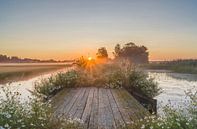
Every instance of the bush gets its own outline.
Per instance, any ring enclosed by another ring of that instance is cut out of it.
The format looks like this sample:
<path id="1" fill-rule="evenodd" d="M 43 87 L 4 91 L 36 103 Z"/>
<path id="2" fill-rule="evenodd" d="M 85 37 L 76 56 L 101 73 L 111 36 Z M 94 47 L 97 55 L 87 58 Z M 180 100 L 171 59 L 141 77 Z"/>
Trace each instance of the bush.
<path id="1" fill-rule="evenodd" d="M 70 71 L 69 71 L 65 73 L 58 73 L 58 74 L 45 79 L 40 80 L 39 82 L 35 82 L 35 87 L 34 94 L 38 96 L 43 97 L 46 99 L 51 98 L 49 97 L 55 94 L 62 89 L 66 87 L 68 88 L 71 87 L 75 87 L 77 85 L 79 76 L 77 72 L 78 71 L 72 70 Z"/>
<path id="2" fill-rule="evenodd" d="M 155 83 L 153 78 L 147 78 L 149 77 L 145 74 L 139 71 L 134 70 L 130 72 L 128 76 L 128 84 L 127 88 L 130 90 L 134 90 L 132 91 L 137 92 L 141 93 L 141 94 L 146 96 L 152 98 L 158 95 L 159 94 L 161 89 L 159 87 L 158 89 L 158 84 L 156 82 Z"/>

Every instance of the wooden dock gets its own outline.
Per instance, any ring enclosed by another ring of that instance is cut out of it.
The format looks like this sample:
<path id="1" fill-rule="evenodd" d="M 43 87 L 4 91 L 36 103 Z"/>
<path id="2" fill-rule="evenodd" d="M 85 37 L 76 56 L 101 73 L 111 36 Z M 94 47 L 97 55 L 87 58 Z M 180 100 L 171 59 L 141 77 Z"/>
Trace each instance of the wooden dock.
<path id="1" fill-rule="evenodd" d="M 82 122 L 85 128 L 90 129 L 112 129 L 116 128 L 120 126 L 124 126 L 128 124 L 132 124 L 133 121 L 137 119 L 143 118 L 144 116 L 148 114 L 148 113 L 145 108 L 144 108 L 124 89 L 110 89 L 90 87 L 86 87 L 88 88 L 68 88 L 63 90 L 59 93 L 53 98 L 52 102 L 54 109 L 54 115 L 72 119 L 80 119 Z"/>

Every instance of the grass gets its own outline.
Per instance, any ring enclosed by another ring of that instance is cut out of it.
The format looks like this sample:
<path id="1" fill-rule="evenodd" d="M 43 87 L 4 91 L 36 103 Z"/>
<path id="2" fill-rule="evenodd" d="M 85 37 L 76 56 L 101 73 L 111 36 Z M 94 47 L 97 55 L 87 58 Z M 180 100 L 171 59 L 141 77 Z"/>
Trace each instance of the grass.
<path id="1" fill-rule="evenodd" d="M 43 73 L 45 73 L 56 70 L 64 68 L 70 65 L 56 65 L 58 64 L 51 65 L 47 65 L 41 64 L 43 65 L 0 65 L 0 84 L 2 84 L 12 81 L 24 80 L 39 75 Z"/>
<path id="2" fill-rule="evenodd" d="M 171 61 L 152 63 L 145 65 L 141 66 L 149 69 L 155 69 L 170 70 L 174 72 L 181 73 L 197 74 L 197 61 L 195 60 L 174 60 L 176 61 Z"/>

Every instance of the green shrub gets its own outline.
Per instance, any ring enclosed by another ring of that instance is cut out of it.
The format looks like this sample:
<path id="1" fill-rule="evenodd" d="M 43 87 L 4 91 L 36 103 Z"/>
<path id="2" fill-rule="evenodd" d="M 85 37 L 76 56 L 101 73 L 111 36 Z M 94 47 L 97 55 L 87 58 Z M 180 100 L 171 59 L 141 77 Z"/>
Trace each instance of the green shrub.
<path id="1" fill-rule="evenodd" d="M 161 89 L 159 87 L 158 89 L 158 84 L 156 82 L 155 83 L 153 78 L 148 78 L 148 76 L 142 72 L 140 71 L 133 70 L 132 72 L 131 70 L 128 76 L 128 84 L 127 88 L 130 90 L 134 90 L 134 92 L 140 92 L 141 94 L 146 96 L 152 98 L 158 95 L 159 94 Z"/>
<path id="2" fill-rule="evenodd" d="M 75 87 L 77 85 L 79 76 L 78 75 L 77 71 L 73 70 L 69 71 L 65 73 L 58 73 L 58 74 L 45 79 L 43 79 L 37 82 L 35 82 L 35 87 L 34 94 L 38 95 L 36 96 L 45 97 L 43 98 L 48 99 L 50 96 L 55 94 L 62 89 L 66 87 L 68 88 L 71 87 Z"/>
<path id="3" fill-rule="evenodd" d="M 106 75 L 107 80 L 106 85 L 106 87 L 111 88 L 119 88 L 124 87 L 125 76 L 124 75 L 121 70 L 119 70 L 115 71 L 113 73 L 113 71 Z"/>

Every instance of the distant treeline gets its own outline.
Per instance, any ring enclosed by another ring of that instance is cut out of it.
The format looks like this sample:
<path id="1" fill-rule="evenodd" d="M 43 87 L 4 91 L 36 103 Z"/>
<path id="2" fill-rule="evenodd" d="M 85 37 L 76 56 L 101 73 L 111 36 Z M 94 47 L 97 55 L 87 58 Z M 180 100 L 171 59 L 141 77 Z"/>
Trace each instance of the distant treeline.
<path id="1" fill-rule="evenodd" d="M 33 59 L 29 58 L 20 58 L 16 56 L 9 56 L 0 54 L 0 63 L 60 63 L 69 62 L 73 62 L 73 60 L 71 60 L 57 61 L 52 59 L 46 60 Z"/>
<path id="2" fill-rule="evenodd" d="M 151 62 L 147 65 L 146 66 L 147 68 L 154 69 L 162 69 L 171 70 L 175 72 L 184 73 L 188 73 L 197 74 L 197 59 L 178 59 L 180 60 L 166 61 L 159 61 Z"/>

